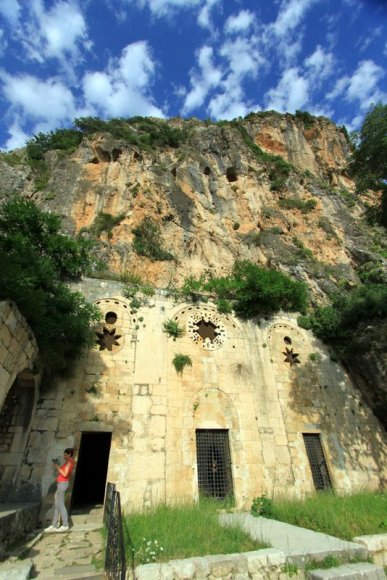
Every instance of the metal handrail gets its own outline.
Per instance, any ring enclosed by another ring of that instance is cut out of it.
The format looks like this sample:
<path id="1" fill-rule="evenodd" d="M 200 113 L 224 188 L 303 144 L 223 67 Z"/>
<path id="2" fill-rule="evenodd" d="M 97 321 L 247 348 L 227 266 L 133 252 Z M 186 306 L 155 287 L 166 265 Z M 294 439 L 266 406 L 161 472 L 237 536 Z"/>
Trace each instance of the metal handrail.
<path id="1" fill-rule="evenodd" d="M 109 523 L 110 519 L 110 515 L 111 511 L 113 494 L 116 492 L 116 485 L 113 483 L 107 483 L 105 497 L 104 507 L 103 522 L 106 528 L 108 528 Z"/>
<path id="2" fill-rule="evenodd" d="M 126 559 L 122 517 L 120 497 L 120 493 L 115 488 L 115 484 L 108 484 L 106 492 L 104 516 L 104 522 L 108 528 L 106 549 L 105 566 L 106 575 L 109 580 L 125 580 L 126 574 Z"/>

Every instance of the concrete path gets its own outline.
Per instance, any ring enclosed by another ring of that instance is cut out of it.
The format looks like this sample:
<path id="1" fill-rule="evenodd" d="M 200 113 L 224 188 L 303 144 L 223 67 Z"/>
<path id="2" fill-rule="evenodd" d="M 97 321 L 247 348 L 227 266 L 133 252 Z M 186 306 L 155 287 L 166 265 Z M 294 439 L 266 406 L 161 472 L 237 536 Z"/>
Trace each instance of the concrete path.
<path id="1" fill-rule="evenodd" d="M 343 540 L 321 533 L 316 532 L 281 522 L 260 517 L 254 517 L 247 513 L 223 514 L 219 517 L 222 525 L 238 525 L 254 539 L 261 540 L 269 543 L 272 547 L 285 553 L 289 562 L 302 565 L 311 560 L 321 561 L 329 555 L 348 561 L 353 558 L 367 558 L 367 551 L 364 546 Z"/>

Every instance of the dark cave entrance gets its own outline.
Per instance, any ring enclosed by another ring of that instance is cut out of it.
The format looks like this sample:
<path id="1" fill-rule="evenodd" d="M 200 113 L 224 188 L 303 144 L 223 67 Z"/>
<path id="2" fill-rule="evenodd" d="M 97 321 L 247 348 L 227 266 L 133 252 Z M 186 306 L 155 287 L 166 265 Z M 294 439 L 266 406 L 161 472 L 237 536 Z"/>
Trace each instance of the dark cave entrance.
<path id="1" fill-rule="evenodd" d="M 83 432 L 81 439 L 74 483 L 72 494 L 71 506 L 72 510 L 82 508 L 90 507 L 103 504 L 104 500 L 108 465 L 111 442 L 111 432 Z"/>

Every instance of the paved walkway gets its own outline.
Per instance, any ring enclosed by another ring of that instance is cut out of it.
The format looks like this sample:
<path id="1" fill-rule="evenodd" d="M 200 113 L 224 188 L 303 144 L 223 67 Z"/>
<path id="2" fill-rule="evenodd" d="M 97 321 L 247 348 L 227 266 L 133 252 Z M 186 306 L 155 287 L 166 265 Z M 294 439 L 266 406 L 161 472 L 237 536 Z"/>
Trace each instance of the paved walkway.
<path id="1" fill-rule="evenodd" d="M 297 564 L 303 564 L 309 560 L 321 561 L 329 555 L 348 560 L 359 557 L 367 559 L 367 551 L 364 546 L 352 542 L 346 541 L 321 533 L 316 532 L 281 522 L 261 517 L 255 517 L 246 513 L 239 513 L 235 514 L 224 514 L 220 516 L 220 520 L 223 525 L 234 525 L 238 523 L 253 539 L 262 540 L 268 543 L 274 548 L 280 550 L 288 556 L 288 560 Z"/>
<path id="2" fill-rule="evenodd" d="M 45 533 L 37 531 L 35 537 L 15 552 L 15 556 L 0 565 L 0 580 L 9 580 L 13 578 L 37 578 L 41 580 L 73 580 L 83 578 L 95 580 L 104 578 L 103 569 L 95 566 L 98 562 L 102 563 L 103 551 L 103 540 L 100 530 L 102 526 L 102 510 L 95 510 L 89 514 L 72 516 L 73 525 L 67 533 Z M 29 569 L 30 576 L 23 576 L 23 562 L 25 570 Z"/>

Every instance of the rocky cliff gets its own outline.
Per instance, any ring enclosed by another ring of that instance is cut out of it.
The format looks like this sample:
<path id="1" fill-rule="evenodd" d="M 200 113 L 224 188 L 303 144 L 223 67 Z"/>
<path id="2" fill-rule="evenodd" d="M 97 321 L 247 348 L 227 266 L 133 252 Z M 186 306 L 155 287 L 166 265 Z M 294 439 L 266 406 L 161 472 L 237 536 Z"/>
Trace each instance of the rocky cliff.
<path id="1" fill-rule="evenodd" d="M 134 273 L 159 287 L 178 285 L 189 275 L 229 273 L 236 259 L 246 259 L 275 267 L 309 284 L 314 303 L 323 303 L 329 294 L 339 287 L 352 287 L 359 282 L 359 272 L 379 266 L 386 255 L 386 241 L 382 230 L 370 225 L 367 216 L 379 202 L 377 193 L 361 197 L 354 194 L 354 185 L 346 171 L 350 150 L 347 133 L 324 117 L 269 113 L 249 114 L 245 119 L 217 123 L 176 119 L 167 121 L 139 120 L 130 125 L 134 139 L 104 131 L 85 135 L 76 150 L 70 153 L 52 150 L 45 154 L 44 180 L 38 178 L 37 169 L 26 164 L 24 151 L 0 155 L 0 189 L 4 194 L 15 193 L 34 199 L 40 206 L 62 215 L 65 230 L 95 239 L 95 255 L 106 260 L 105 275 Z M 357 358 L 353 369 L 373 405 L 384 403 L 369 385 L 372 380 L 385 389 L 387 361 L 374 363 L 371 355 Z M 136 228 L 145 223 L 146 227 L 152 225 L 161 253 L 150 258 L 139 255 L 134 244 Z M 141 138 L 148 130 L 157 131 L 167 126 L 180 135 L 178 142 L 141 146 Z"/>

